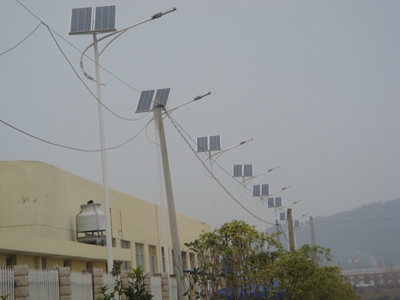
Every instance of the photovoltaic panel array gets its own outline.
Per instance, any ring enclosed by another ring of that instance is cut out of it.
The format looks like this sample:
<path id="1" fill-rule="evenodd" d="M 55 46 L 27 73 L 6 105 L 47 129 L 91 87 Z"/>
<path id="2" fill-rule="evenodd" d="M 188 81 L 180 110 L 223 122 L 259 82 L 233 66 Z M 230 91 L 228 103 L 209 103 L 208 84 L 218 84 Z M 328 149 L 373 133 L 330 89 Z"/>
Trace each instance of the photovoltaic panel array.
<path id="1" fill-rule="evenodd" d="M 269 185 L 267 184 L 263 184 L 261 187 L 261 194 L 262 196 L 266 196 L 269 195 Z"/>
<path id="2" fill-rule="evenodd" d="M 105 6 L 101 7 L 96 7 L 95 10 L 95 16 L 94 31 L 98 32 L 102 32 L 115 31 L 116 29 L 116 6 Z"/>
<path id="3" fill-rule="evenodd" d="M 92 29 L 92 14 L 93 10 L 90 6 L 85 8 L 76 8 L 72 9 L 70 27 L 70 34 L 81 34 L 90 33 Z"/>
<path id="4" fill-rule="evenodd" d="M 94 32 L 107 32 L 116 31 L 116 6 L 106 6 L 102 7 L 98 7 L 94 8 L 90 7 L 82 8 L 73 8 L 71 14 L 70 32 L 69 33 L 70 35 L 75 34 L 91 34 Z"/>
<path id="5" fill-rule="evenodd" d="M 152 103 L 155 90 L 149 90 L 145 91 L 142 91 L 140 95 L 137 107 L 136 112 L 146 112 L 150 111 L 150 107 Z"/>
<path id="6" fill-rule="evenodd" d="M 260 185 L 253 185 L 253 197 L 260 196 Z"/>
<path id="7" fill-rule="evenodd" d="M 208 151 L 208 138 L 206 137 L 198 137 L 197 140 L 197 152 L 203 152 Z"/>
<path id="8" fill-rule="evenodd" d="M 246 165 L 234 165 L 233 176 L 236 177 L 252 177 L 252 169 L 253 165 L 249 164 L 244 164 Z"/>
<path id="9" fill-rule="evenodd" d="M 244 167 L 244 172 L 243 176 L 246 177 L 251 177 L 253 176 L 252 169 L 252 165 L 250 164 L 245 164 Z"/>
<path id="10" fill-rule="evenodd" d="M 156 94 L 155 99 L 160 99 L 160 103 L 165 109 L 167 105 L 168 96 L 169 98 L 170 88 L 166 88 L 164 89 L 158 89 Z M 156 108 L 156 104 L 154 101 L 153 110 Z"/>
<path id="11" fill-rule="evenodd" d="M 165 108 L 170 94 L 170 88 L 167 88 L 163 89 L 158 89 L 156 93 L 155 94 L 155 90 L 151 90 L 143 91 L 141 92 L 136 110 L 136 113 L 145 112 L 149 112 L 155 110 L 156 106 L 155 99 L 159 99 L 162 106 Z"/>
<path id="12" fill-rule="evenodd" d="M 212 151 L 221 150 L 220 135 L 215 135 L 217 136 L 210 136 L 210 151 Z"/>
<path id="13" fill-rule="evenodd" d="M 242 177 L 242 165 L 234 165 L 233 168 L 233 176 L 236 177 Z"/>

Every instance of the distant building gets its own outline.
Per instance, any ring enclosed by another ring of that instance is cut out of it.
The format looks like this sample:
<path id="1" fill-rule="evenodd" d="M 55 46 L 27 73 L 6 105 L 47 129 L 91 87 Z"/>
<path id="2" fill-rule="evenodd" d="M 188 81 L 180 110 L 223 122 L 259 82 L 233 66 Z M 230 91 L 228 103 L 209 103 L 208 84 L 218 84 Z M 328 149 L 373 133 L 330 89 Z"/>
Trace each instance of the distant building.
<path id="1" fill-rule="evenodd" d="M 101 185 L 42 162 L 26 161 L 0 161 L 0 267 L 11 265 L 26 265 L 30 268 L 51 268 L 56 265 L 61 266 L 69 266 L 74 271 L 96 268 L 101 268 L 106 272 L 107 247 L 100 245 L 77 242 L 76 225 L 76 216 L 81 212 L 81 205 L 85 205 L 90 200 L 101 204 L 100 208 L 104 213 L 103 196 L 103 189 Z M 142 266 L 144 270 L 153 273 L 163 272 L 165 268 L 162 210 L 160 206 L 125 194 L 110 188 L 109 192 L 112 228 L 113 254 L 114 260 L 121 262 L 123 268 Z M 195 254 L 186 252 L 184 243 L 192 241 L 205 231 L 210 231 L 210 226 L 204 223 L 177 213 L 183 264 L 185 269 L 192 269 L 196 263 Z M 172 266 L 172 244 L 170 235 L 168 213 L 166 217 L 170 266 Z"/>
<path id="2" fill-rule="evenodd" d="M 362 269 L 346 270 L 342 271 L 342 275 L 344 275 L 346 282 L 350 283 L 352 286 L 359 287 L 377 286 L 388 287 L 400 287 L 400 267 L 383 267 L 381 268 L 368 268 Z"/>

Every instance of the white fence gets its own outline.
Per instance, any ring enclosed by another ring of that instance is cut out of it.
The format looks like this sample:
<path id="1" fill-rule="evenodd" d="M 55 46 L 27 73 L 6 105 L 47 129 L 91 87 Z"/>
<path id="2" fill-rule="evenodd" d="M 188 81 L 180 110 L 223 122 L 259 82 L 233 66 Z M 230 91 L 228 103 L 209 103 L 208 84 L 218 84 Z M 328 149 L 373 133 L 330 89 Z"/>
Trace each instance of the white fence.
<path id="1" fill-rule="evenodd" d="M 88 273 L 85 273 L 71 272 L 71 287 L 72 299 L 87 300 L 93 300 L 93 291 L 92 278 L 92 274 Z"/>
<path id="2" fill-rule="evenodd" d="M 14 300 L 14 269 L 12 268 L 0 268 L 0 296 L 2 296 L 9 295 L 7 299 L 10 300 Z"/>
<path id="3" fill-rule="evenodd" d="M 59 281 L 58 270 L 29 270 L 28 281 L 29 279 L 29 300 L 50 300 L 59 299 Z"/>

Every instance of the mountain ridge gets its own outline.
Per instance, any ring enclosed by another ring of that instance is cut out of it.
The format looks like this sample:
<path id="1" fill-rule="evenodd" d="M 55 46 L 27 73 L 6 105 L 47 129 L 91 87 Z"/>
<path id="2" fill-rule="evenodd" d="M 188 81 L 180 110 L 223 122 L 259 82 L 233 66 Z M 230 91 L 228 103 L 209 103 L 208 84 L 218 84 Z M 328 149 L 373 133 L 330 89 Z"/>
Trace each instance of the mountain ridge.
<path id="1" fill-rule="evenodd" d="M 366 204 L 354 209 L 337 213 L 329 216 L 314 217 L 314 225 L 316 244 L 331 249 L 332 258 L 334 263 L 338 263 L 343 268 L 375 267 L 384 265 L 389 266 L 400 264 L 400 199 L 381 202 L 375 202 L 370 204 Z M 295 228 L 296 246 L 300 247 L 304 244 L 311 244 L 311 237 L 309 221 L 300 223 L 300 227 Z M 274 226 L 266 230 L 270 233 L 275 231 Z M 286 228 L 283 224 L 281 228 Z"/>

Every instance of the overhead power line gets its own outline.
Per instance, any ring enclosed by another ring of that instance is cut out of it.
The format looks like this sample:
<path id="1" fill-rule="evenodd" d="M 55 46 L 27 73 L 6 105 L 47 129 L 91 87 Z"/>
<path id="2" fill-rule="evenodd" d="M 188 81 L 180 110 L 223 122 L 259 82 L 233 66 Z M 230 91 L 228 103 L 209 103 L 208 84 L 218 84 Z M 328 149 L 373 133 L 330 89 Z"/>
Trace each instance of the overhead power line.
<path id="1" fill-rule="evenodd" d="M 42 26 L 42 23 L 39 23 L 31 33 L 14 46 L 7 50 L 1 53 L 0 52 L 0 56 L 1 56 L 14 49 L 21 44 L 28 38 L 38 29 L 41 24 Z"/>
<path id="2" fill-rule="evenodd" d="M 84 149 L 63 145 L 46 140 L 33 135 L 22 130 L 0 119 L 0 122 L 9 127 L 13 129 L 30 137 L 45 143 L 55 146 L 67 149 L 72 150 L 83 152 L 98 152 L 112 150 L 119 148 L 123 146 L 128 143 L 134 139 L 147 127 L 150 122 L 150 121 L 134 136 L 128 140 L 123 143 L 119 145 L 103 149 Z"/>
<path id="3" fill-rule="evenodd" d="M 221 187 L 230 197 L 233 200 L 243 209 L 246 211 L 252 216 L 258 220 L 267 224 L 272 225 L 276 225 L 273 223 L 271 223 L 264 220 L 260 218 L 250 211 L 237 200 L 228 190 L 211 171 L 207 166 L 201 159 L 195 150 L 181 132 L 179 128 L 178 127 L 177 122 L 173 119 L 169 113 L 167 112 L 166 114 L 175 128 L 179 134 L 183 139 L 191 150 L 195 155 L 201 163 L 205 169 L 209 172 L 212 177 Z M 180 125 L 179 127 L 182 128 Z"/>
<path id="4" fill-rule="evenodd" d="M 90 89 L 84 82 L 75 69 L 67 57 L 54 36 L 53 33 L 55 34 L 63 40 L 73 48 L 80 53 L 83 52 L 63 37 L 43 21 L 31 11 L 19 1 L 17 0 L 15 1 L 18 3 L 40 22 L 45 26 L 46 26 L 49 32 L 57 46 L 59 50 L 70 66 L 75 74 L 81 82 L 93 97 L 108 111 L 115 116 L 123 120 L 128 121 L 136 121 L 141 119 L 145 117 L 146 115 L 139 118 L 126 118 L 119 115 L 114 112 L 104 105 Z M 102 69 L 119 81 L 140 95 L 140 92 L 136 89 L 118 77 L 117 76 L 100 65 L 99 65 Z M 94 62 L 94 60 L 85 54 L 85 57 Z"/>

